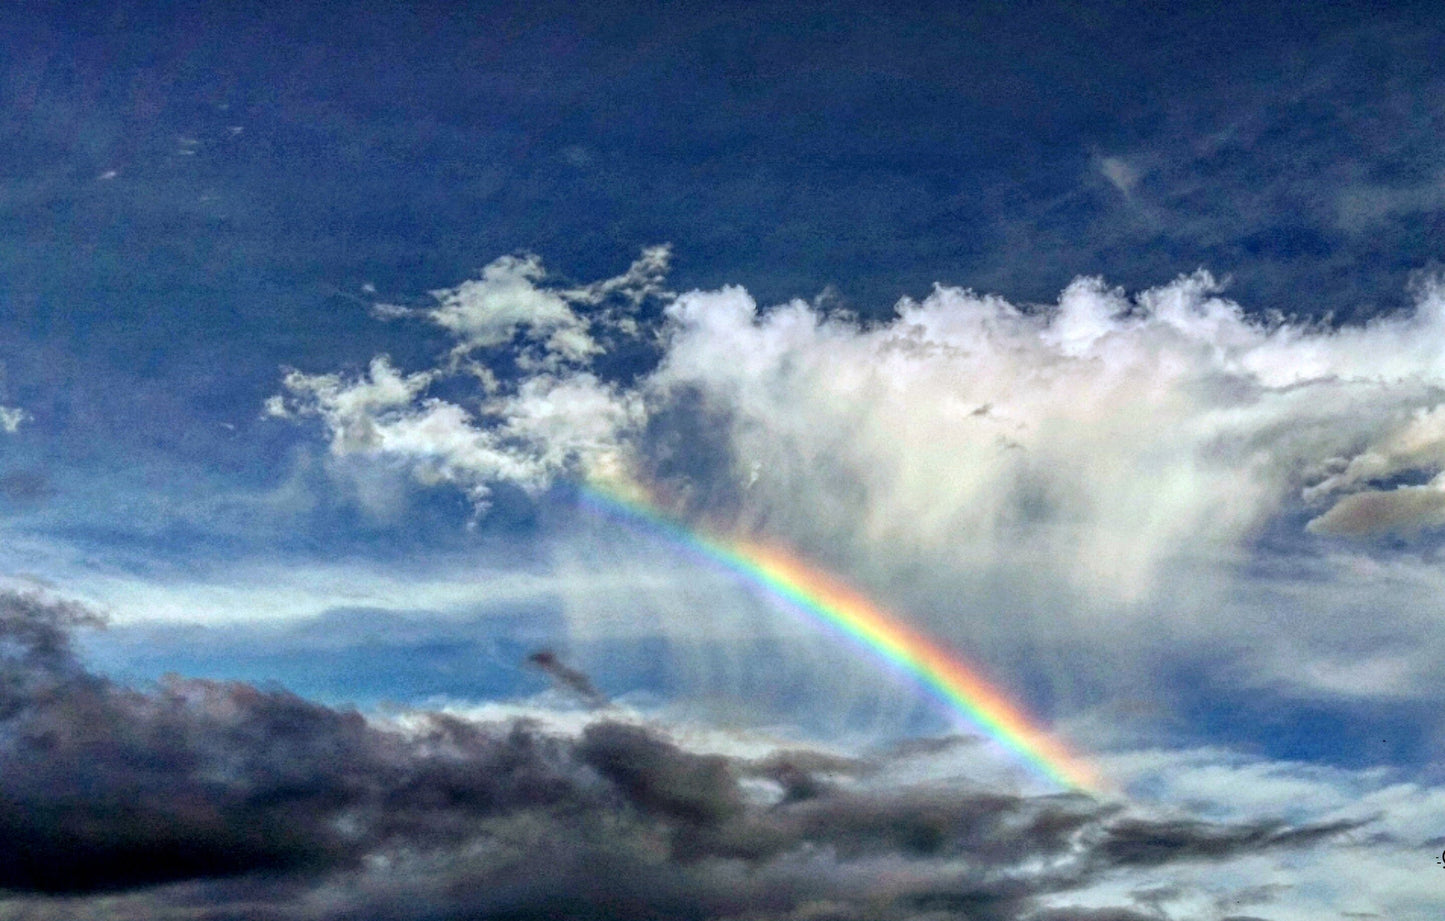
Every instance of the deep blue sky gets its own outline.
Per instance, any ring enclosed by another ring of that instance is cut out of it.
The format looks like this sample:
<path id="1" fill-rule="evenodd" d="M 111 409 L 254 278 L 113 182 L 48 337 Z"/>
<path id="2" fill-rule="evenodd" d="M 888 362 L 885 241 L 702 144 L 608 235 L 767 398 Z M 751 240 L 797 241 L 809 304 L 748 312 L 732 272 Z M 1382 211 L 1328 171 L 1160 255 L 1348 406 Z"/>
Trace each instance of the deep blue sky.
<path id="1" fill-rule="evenodd" d="M 801 917 L 1138 918 L 1439 918 L 1445 760 L 1445 22 L 1440 2 L 974 2 L 36 2 L 16 0 L 0 7 L 0 760 L 0 857 L 0 915 L 367 917 Z M 699 558 L 685 528 L 722 542 L 753 537 L 824 569 L 950 649 L 1118 785 L 1100 800 L 1031 796 L 1018 757 L 890 665 L 747 576 Z M 671 245 L 667 293 L 632 280 L 595 288 L 655 245 Z M 609 518 L 576 501 L 581 479 L 653 509 Z M 63 649 L 71 610 L 38 599 L 76 599 L 114 621 Z M 429 708 L 441 700 L 479 718 L 542 720 L 484 725 L 412 712 L 402 733 L 386 703 Z M 584 815 L 550 795 L 565 761 Z M 526 787 L 535 761 L 537 788 L 505 806 L 503 775 Z M 155 682 L 168 671 L 261 685 Z M 475 281 L 449 315 L 430 294 Z M 526 665 L 539 649 L 586 675 Z M 588 679 L 621 707 L 589 711 Z M 91 834 L 92 863 L 68 870 Z"/>
<path id="2" fill-rule="evenodd" d="M 439 332 L 377 323 L 366 312 L 371 297 L 415 304 L 507 252 L 538 252 L 559 275 L 584 281 L 617 273 L 647 244 L 672 243 L 674 290 L 742 283 L 764 304 L 815 295 L 874 319 L 941 282 L 1042 304 L 1082 274 L 1136 291 L 1206 267 L 1251 314 L 1274 311 L 1352 325 L 1409 305 L 1411 286 L 1438 263 L 1445 210 L 1445 67 L 1439 54 L 1445 23 L 1434 4 L 917 4 L 681 3 L 659 4 L 26 3 L 2 15 L 0 61 L 0 400 L 31 415 L 0 456 L 0 488 L 13 527 L 147 568 L 170 556 L 241 557 L 256 550 L 403 557 L 416 547 L 454 551 L 533 524 L 531 508 L 502 500 L 479 534 L 464 530 L 469 510 L 457 496 L 417 490 L 404 517 L 376 521 L 323 494 L 309 511 L 267 522 L 223 497 L 321 474 L 296 459 L 322 453 L 314 430 L 259 419 L 284 365 L 312 372 L 359 368 L 380 351 L 414 368 L 447 347 Z"/>
<path id="3" fill-rule="evenodd" d="M 501 253 L 531 249 L 574 278 L 602 277 L 651 242 L 675 245 L 675 288 L 743 283 L 764 303 L 833 289 L 863 314 L 885 314 L 900 294 L 924 295 L 935 280 L 1045 302 L 1080 273 L 1138 290 L 1202 266 L 1231 279 L 1229 291 L 1248 308 L 1357 320 L 1406 304 L 1409 278 L 1438 257 L 1441 204 L 1439 16 L 1431 4 L 1093 4 L 941 4 L 896 11 L 860 4 L 244 4 L 26 4 L 0 38 L 0 329 L 8 399 L 30 406 L 37 425 L 92 462 L 115 448 L 243 469 L 277 446 L 249 423 L 281 363 L 313 369 L 364 362 L 386 331 L 360 322 L 354 295 L 366 281 L 395 298 L 458 282 Z M 247 429 L 240 450 L 212 423 L 224 420 Z"/>

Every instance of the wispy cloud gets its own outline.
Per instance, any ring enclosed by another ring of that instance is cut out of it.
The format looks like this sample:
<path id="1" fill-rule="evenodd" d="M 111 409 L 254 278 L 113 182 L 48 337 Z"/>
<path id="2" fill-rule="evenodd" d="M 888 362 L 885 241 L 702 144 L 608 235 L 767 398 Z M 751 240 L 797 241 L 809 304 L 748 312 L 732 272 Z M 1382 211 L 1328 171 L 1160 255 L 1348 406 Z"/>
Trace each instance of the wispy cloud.
<path id="1" fill-rule="evenodd" d="M 18 431 L 22 423 L 29 419 L 30 415 L 21 407 L 0 406 L 0 431 L 11 434 Z"/>
<path id="2" fill-rule="evenodd" d="M 1117 156 L 1105 156 L 1097 159 L 1096 166 L 1100 174 L 1112 184 L 1126 198 L 1130 196 L 1141 177 L 1139 170 L 1130 164 L 1127 159 Z"/>

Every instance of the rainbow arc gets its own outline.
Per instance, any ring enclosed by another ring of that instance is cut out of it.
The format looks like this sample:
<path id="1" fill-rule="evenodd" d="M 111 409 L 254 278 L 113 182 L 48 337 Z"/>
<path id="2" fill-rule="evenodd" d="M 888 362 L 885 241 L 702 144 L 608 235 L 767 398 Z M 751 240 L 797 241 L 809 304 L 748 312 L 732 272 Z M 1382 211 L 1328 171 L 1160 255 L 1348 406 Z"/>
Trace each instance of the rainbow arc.
<path id="1" fill-rule="evenodd" d="M 641 490 L 633 488 L 625 495 L 594 484 L 580 488 L 581 503 L 610 516 L 623 516 L 737 574 L 806 615 L 810 619 L 848 637 L 874 657 L 910 675 L 924 689 L 1008 751 L 1037 774 L 1062 787 L 1090 791 L 1098 790 L 1098 781 L 1090 767 L 1070 751 L 1056 737 L 1036 725 L 1007 695 L 982 677 L 954 651 L 890 613 L 842 581 L 781 548 L 743 540 L 723 540 L 688 529 L 639 498 Z"/>

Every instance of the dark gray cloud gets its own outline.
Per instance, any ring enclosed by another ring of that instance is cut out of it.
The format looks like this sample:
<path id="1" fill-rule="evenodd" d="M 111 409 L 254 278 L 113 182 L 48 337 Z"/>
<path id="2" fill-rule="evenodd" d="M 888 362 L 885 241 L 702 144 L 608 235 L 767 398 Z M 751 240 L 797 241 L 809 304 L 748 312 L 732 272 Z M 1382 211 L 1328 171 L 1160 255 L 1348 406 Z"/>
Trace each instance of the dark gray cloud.
<path id="1" fill-rule="evenodd" d="M 527 658 L 527 663 L 543 671 L 559 685 L 578 695 L 585 702 L 592 706 L 605 706 L 608 702 L 606 696 L 599 692 L 588 676 L 584 672 L 566 665 L 551 650 L 543 649 L 530 654 Z"/>
<path id="2" fill-rule="evenodd" d="M 602 718 L 570 738 L 523 719 L 486 723 L 424 711 L 390 725 L 312 702 L 278 688 L 172 677 L 147 690 L 128 689 L 86 671 L 70 649 L 70 632 L 97 619 L 83 608 L 22 594 L 0 596 L 0 891 L 0 907 L 18 917 L 365 919 L 907 918 L 922 917 L 1112 921 L 1146 917 L 1127 905 L 1111 912 L 1037 912 L 1038 896 L 1066 894 L 1113 871 L 1316 845 L 1354 826 L 1234 825 L 1148 818 L 1083 795 L 1027 796 L 948 786 L 879 784 L 889 765 L 798 750 L 754 760 L 690 751 L 659 729 Z"/>
<path id="3" fill-rule="evenodd" d="M 1072 908 L 1059 910 L 1051 910 L 1033 916 L 1031 921 L 1158 921 L 1158 914 L 1148 914 L 1126 908 L 1113 908 L 1093 909 Z"/>
<path id="4" fill-rule="evenodd" d="M 1269 848 L 1307 845 L 1356 828 L 1359 824 L 1346 822 L 1326 823 L 1298 827 L 1275 823 L 1224 827 L 1204 822 L 1179 820 L 1166 822 L 1126 819 L 1112 825 L 1096 852 L 1112 865 L 1155 866 L 1186 859 L 1222 859 L 1244 852 Z"/>

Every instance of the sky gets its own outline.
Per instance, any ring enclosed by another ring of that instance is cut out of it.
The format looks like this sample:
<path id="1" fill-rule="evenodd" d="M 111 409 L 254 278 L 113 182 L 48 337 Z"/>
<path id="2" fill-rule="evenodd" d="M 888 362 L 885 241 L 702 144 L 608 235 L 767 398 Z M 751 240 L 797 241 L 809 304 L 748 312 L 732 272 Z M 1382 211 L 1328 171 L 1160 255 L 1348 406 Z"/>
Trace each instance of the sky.
<path id="1" fill-rule="evenodd" d="M 1438 919 L 1445 895 L 1445 153 L 1445 19 L 1428 3 L 635 3 L 136 3 L 13 4 L 0 26 L 0 917 L 32 919 L 987 921 L 1291 921 L 1324 918 Z M 887 652 L 887 638 L 938 652 L 933 671 Z M 978 682 L 951 702 L 944 673 Z"/>

